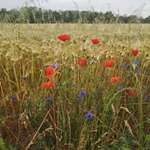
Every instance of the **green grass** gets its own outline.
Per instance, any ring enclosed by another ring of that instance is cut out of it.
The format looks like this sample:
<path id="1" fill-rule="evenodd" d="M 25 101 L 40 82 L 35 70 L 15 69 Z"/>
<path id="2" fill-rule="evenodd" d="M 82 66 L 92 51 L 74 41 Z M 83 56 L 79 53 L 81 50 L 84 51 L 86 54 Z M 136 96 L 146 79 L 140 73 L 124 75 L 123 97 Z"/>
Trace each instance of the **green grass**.
<path id="1" fill-rule="evenodd" d="M 22 149 L 45 150 L 49 149 L 64 150 L 68 149 L 73 150 L 106 150 L 110 149 L 112 150 L 149 149 L 150 143 L 149 137 L 150 131 L 150 68 L 150 25 L 109 25 L 105 24 L 101 25 L 60 24 L 50 25 L 16 25 L 0 24 L 0 117 L 0 133 L 1 137 L 0 142 L 0 149 Z M 46 66 L 56 63 L 60 65 L 56 74 L 52 80 L 56 83 L 56 88 L 51 90 L 45 90 L 41 89 L 41 84 L 47 80 L 43 72 Z M 57 36 L 63 33 L 71 34 L 71 41 L 63 43 L 57 40 Z M 102 64 L 107 59 L 115 59 L 115 66 L 110 69 L 105 69 Z M 81 69 L 75 62 L 79 57 L 83 57 L 87 59 L 88 65 Z M 109 82 L 112 76 L 118 76 L 122 78 L 121 86 L 121 90 L 118 89 L 121 84 L 113 85 Z M 90 40 L 95 37 L 100 37 L 103 42 L 99 45 L 91 45 Z M 136 57 L 131 56 L 131 49 L 137 47 L 140 51 L 140 55 Z M 137 96 L 132 97 L 127 95 L 125 91 L 133 89 L 137 91 Z M 92 112 L 94 116 L 93 120 L 87 121 L 84 114 L 89 111 Z M 81 100 L 77 99 L 81 90 L 86 91 L 86 96 Z M 132 63 L 135 60 L 141 63 L 135 67 L 141 70 L 138 75 Z M 50 97 L 48 102 L 46 97 Z M 124 64 L 128 65 L 127 69 Z"/>

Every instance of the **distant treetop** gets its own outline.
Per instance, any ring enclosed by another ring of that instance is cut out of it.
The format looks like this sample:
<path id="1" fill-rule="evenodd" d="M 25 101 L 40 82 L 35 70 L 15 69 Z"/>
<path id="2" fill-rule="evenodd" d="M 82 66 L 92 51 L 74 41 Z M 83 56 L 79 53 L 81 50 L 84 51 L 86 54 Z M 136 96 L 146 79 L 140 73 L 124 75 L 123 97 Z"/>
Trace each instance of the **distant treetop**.
<path id="1" fill-rule="evenodd" d="M 18 10 L 17 9 L 7 10 L 4 8 L 3 7 L 0 11 L 0 22 L 3 23 L 150 23 L 150 16 L 145 18 L 139 17 L 135 16 L 137 15 L 123 16 L 119 15 L 115 15 L 110 11 L 103 13 L 104 12 L 88 11 L 77 11 L 73 10 L 61 11 L 48 10 L 44 10 L 40 8 L 34 7 L 23 7 Z"/>

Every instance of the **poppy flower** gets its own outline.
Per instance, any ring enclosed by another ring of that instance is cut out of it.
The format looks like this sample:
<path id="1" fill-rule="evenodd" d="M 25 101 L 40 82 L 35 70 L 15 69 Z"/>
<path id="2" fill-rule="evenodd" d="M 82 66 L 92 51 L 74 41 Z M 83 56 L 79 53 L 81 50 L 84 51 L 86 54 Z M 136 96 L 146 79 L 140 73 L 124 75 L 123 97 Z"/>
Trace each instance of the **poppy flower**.
<path id="1" fill-rule="evenodd" d="M 111 78 L 111 83 L 113 84 L 117 84 L 121 82 L 121 78 L 117 76 L 115 76 Z"/>
<path id="2" fill-rule="evenodd" d="M 71 39 L 70 35 L 66 34 L 62 34 L 57 37 L 60 41 L 67 42 L 65 41 L 70 41 Z"/>
<path id="3" fill-rule="evenodd" d="M 107 68 L 112 68 L 114 65 L 114 61 L 110 59 L 111 60 L 105 60 L 103 64 L 104 67 Z"/>
<path id="4" fill-rule="evenodd" d="M 100 43 L 100 39 L 98 38 L 93 38 L 95 39 L 91 39 L 91 43 L 94 45 L 96 45 Z"/>
<path id="5" fill-rule="evenodd" d="M 131 53 L 133 54 L 131 55 L 135 57 L 139 55 L 139 50 L 137 49 L 132 49 Z"/>
<path id="6" fill-rule="evenodd" d="M 134 97 L 138 95 L 137 91 L 135 90 L 128 89 L 127 91 L 126 89 L 126 94 L 129 96 Z"/>
<path id="7" fill-rule="evenodd" d="M 80 58 L 77 60 L 77 64 L 81 67 L 83 67 L 87 66 L 87 60 L 84 58 Z"/>
<path id="8" fill-rule="evenodd" d="M 90 121 L 94 119 L 93 118 L 94 116 L 92 112 L 88 111 L 89 112 L 86 112 L 85 116 L 86 120 Z"/>
<path id="9" fill-rule="evenodd" d="M 46 77 L 49 79 L 50 78 L 54 75 L 55 71 L 53 67 L 49 66 L 45 69 L 45 71 L 44 72 Z"/>
<path id="10" fill-rule="evenodd" d="M 41 88 L 44 89 L 51 89 L 55 88 L 55 84 L 53 82 L 49 81 L 47 82 L 45 82 L 41 84 Z"/>

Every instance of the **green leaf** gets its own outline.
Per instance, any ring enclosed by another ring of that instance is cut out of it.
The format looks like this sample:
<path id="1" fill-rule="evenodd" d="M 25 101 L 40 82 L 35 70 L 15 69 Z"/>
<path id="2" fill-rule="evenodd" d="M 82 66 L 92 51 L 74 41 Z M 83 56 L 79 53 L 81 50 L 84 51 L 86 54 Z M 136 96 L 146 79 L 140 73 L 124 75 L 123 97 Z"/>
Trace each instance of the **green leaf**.
<path id="1" fill-rule="evenodd" d="M 150 142 L 150 134 L 149 134 L 145 136 L 145 140 L 146 142 Z"/>

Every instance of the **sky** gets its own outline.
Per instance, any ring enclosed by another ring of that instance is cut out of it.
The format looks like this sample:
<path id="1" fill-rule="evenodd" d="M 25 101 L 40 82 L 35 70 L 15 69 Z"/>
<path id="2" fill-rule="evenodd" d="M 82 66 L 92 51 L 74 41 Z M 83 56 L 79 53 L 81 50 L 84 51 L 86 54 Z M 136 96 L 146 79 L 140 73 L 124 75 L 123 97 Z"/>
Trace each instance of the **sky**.
<path id="1" fill-rule="evenodd" d="M 94 11 L 92 10 L 105 12 L 107 11 L 111 11 L 115 14 L 126 15 L 134 15 L 141 16 L 145 17 L 150 16 L 150 0 L 0 0 L 0 8 L 5 8 L 10 9 L 15 8 L 19 8 L 23 6 L 34 6 L 41 7 L 46 9 L 59 10 L 89 10 Z"/>

